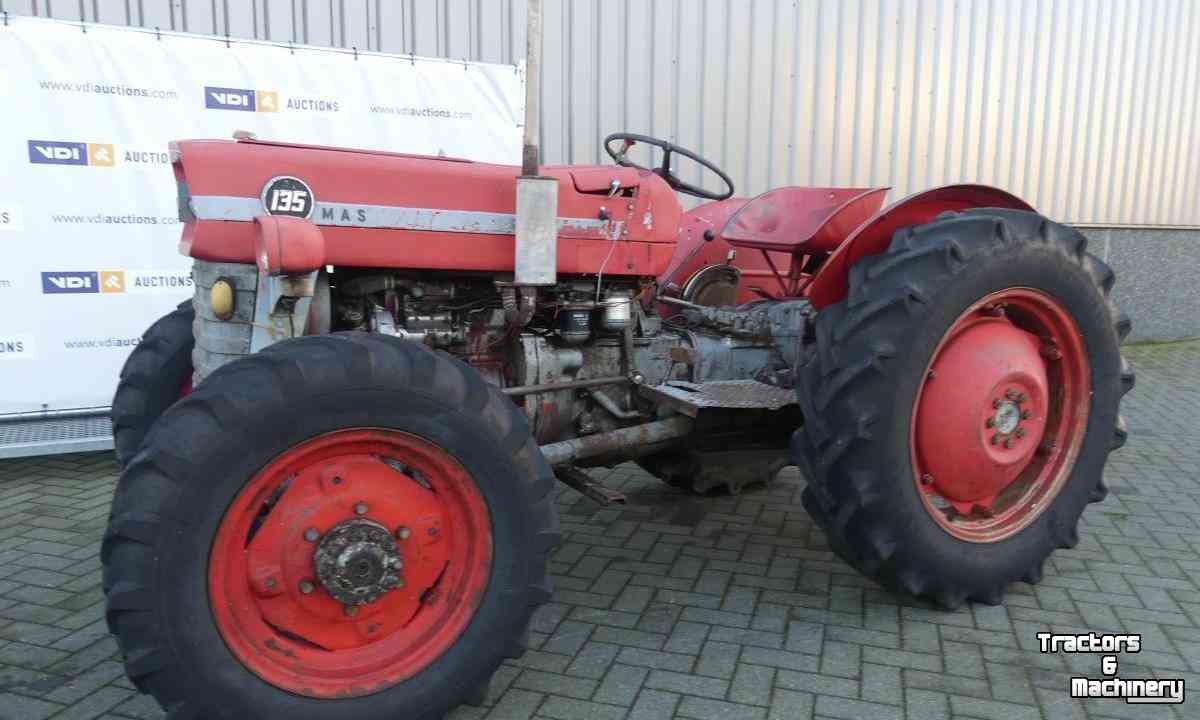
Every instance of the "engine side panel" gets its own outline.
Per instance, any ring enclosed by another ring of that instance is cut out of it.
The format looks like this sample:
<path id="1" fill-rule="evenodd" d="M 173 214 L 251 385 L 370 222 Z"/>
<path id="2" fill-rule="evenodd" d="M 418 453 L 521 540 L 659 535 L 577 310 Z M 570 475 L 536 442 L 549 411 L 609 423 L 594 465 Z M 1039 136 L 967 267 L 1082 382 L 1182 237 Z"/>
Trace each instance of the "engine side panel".
<path id="1" fill-rule="evenodd" d="M 317 201 L 310 217 L 326 237 L 327 263 L 350 266 L 420 269 L 455 269 L 506 272 L 513 270 L 515 183 L 520 168 L 452 159 L 243 141 L 183 141 L 174 145 L 185 225 L 180 250 L 197 259 L 222 262 L 254 262 L 253 216 L 265 213 L 260 195 L 270 179 L 286 175 L 304 180 Z M 542 174 L 559 179 L 559 272 L 594 273 L 603 263 L 608 274 L 652 276 L 663 272 L 671 256 L 682 210 L 672 190 L 655 174 L 615 166 L 547 167 Z"/>

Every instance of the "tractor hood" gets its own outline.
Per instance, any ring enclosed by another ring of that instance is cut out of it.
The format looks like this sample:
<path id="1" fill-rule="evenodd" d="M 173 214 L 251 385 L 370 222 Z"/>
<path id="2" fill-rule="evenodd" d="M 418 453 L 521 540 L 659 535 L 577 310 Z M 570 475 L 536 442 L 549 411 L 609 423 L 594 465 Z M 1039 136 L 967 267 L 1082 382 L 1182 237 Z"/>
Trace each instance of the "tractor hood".
<path id="1" fill-rule="evenodd" d="M 188 140 L 171 144 L 183 227 L 181 253 L 211 261 L 255 262 L 255 218 L 264 215 L 290 216 L 316 225 L 324 237 L 326 264 L 424 269 L 482 270 L 504 272 L 512 271 L 515 191 L 519 167 L 475 162 L 463 159 L 246 140 Z M 613 249 L 606 271 L 620 274 L 657 275 L 670 259 L 683 209 L 667 184 L 654 173 L 616 166 L 544 166 L 541 174 L 559 180 L 559 272 L 594 273 Z"/>

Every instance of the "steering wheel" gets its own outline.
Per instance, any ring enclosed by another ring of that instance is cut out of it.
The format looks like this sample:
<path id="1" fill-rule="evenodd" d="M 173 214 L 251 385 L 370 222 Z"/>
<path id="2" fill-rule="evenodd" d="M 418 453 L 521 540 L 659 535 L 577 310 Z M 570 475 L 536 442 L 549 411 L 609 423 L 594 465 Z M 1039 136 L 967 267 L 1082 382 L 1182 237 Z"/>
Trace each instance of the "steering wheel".
<path id="1" fill-rule="evenodd" d="M 618 165 L 650 171 L 660 176 L 673 189 L 684 194 L 711 200 L 723 200 L 732 196 L 735 190 L 733 182 L 726 173 L 709 161 L 686 149 L 661 139 L 633 133 L 613 133 L 604 139 L 604 148 L 607 153 Z M 698 163 L 715 174 L 724 182 L 726 189 L 722 192 L 714 192 L 686 182 L 671 172 L 671 158 L 673 154 L 678 154 Z M 629 149 L 638 142 L 661 148 L 663 152 L 663 157 L 660 167 L 651 169 L 639 165 L 629 160 L 626 156 Z M 620 150 L 614 150 L 610 143 L 617 140 L 623 141 Z"/>

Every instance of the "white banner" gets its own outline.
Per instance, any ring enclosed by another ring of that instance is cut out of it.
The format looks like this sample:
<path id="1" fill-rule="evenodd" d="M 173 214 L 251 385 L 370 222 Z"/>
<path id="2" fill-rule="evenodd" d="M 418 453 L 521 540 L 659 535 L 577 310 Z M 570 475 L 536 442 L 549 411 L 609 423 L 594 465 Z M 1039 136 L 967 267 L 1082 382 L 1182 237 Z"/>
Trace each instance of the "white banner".
<path id="1" fill-rule="evenodd" d="M 234 130 L 247 130 L 264 139 L 461 157 L 519 165 L 524 96 L 523 76 L 516 67 L 332 50 L 14 17 L 0 29 L 0 165 L 0 345 L 0 413 L 109 405 L 121 365 L 148 325 L 191 295 L 190 260 L 177 254 L 176 189 L 167 151 L 169 140 L 188 138 L 230 138 Z"/>

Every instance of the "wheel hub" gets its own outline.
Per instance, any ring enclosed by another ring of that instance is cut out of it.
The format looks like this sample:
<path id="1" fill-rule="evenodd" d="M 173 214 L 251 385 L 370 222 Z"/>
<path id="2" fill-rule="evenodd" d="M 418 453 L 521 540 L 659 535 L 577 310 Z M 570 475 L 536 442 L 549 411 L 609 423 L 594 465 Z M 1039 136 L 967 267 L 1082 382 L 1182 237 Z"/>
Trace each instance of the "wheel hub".
<path id="1" fill-rule="evenodd" d="M 920 464 L 934 489 L 963 514 L 988 505 L 1016 479 L 1035 451 L 1043 433 L 1047 392 L 1047 374 L 1037 338 L 1001 317 L 982 317 L 958 330 L 944 345 L 926 382 L 917 418 L 917 453 Z"/>
<path id="2" fill-rule="evenodd" d="M 992 424 L 1000 434 L 1011 434 L 1018 427 L 1020 420 L 1020 410 L 1018 405 L 1013 401 L 1008 400 L 1003 401 L 992 417 Z"/>
<path id="3" fill-rule="evenodd" d="M 928 514 L 950 535 L 971 542 L 996 542 L 1014 535 L 1043 513 L 1066 482 L 1083 439 L 1091 402 L 1087 357 L 1079 330 L 1063 305 L 1046 293 L 1030 288 L 1015 287 L 991 293 L 963 311 L 935 349 L 915 398 L 910 433 L 914 481 Z"/>
<path id="4" fill-rule="evenodd" d="M 413 676 L 446 652 L 467 628 L 488 588 L 492 558 L 491 523 L 488 508 L 471 474 L 448 451 L 426 439 L 398 431 L 375 428 L 347 428 L 311 438 L 283 452 L 250 478 L 224 517 L 213 544 L 209 564 L 209 602 L 221 636 L 238 660 L 262 679 L 287 691 L 310 697 L 341 698 L 373 693 Z"/>
<path id="5" fill-rule="evenodd" d="M 368 519 L 350 519 L 336 526 L 321 539 L 313 557 L 317 577 L 324 589 L 336 600 L 346 606 L 364 605 L 373 602 L 403 583 L 399 574 L 402 564 L 398 545 L 386 527 Z"/>

